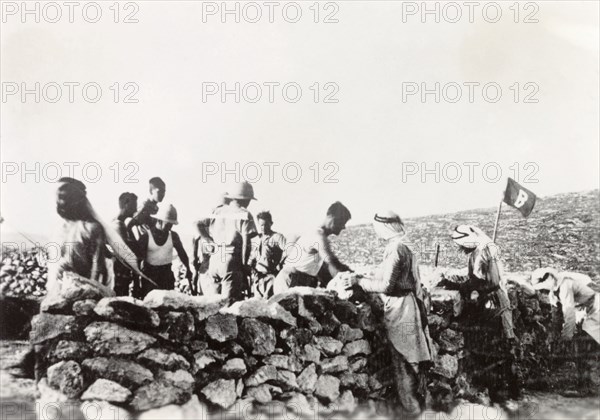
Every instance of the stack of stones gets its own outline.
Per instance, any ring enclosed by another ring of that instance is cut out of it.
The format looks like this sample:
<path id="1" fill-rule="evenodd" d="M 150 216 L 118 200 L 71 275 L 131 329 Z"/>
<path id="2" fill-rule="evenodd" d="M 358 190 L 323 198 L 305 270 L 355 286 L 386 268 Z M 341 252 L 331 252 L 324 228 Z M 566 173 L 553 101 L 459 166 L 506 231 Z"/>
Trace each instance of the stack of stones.
<path id="1" fill-rule="evenodd" d="M 454 402 L 456 395 L 468 399 L 476 393 L 472 389 L 464 372 L 459 372 L 459 362 L 465 356 L 464 339 L 462 332 L 457 328 L 458 324 L 454 321 L 461 315 L 464 305 L 463 299 L 458 291 L 452 291 L 434 287 L 431 291 L 430 297 L 431 305 L 431 311 L 428 316 L 429 330 L 433 346 L 434 366 L 431 372 L 431 382 L 430 387 L 431 395 L 434 399 L 432 405 L 439 409 L 449 409 Z"/>
<path id="2" fill-rule="evenodd" d="M 154 290 L 142 302 L 129 297 L 115 297 L 111 290 L 85 279 L 73 276 L 65 279 L 59 296 L 48 296 L 42 303 L 40 314 L 33 318 L 30 338 L 36 349 L 36 373 L 44 401 L 102 404 L 128 418 L 159 410 L 195 406 L 193 412 L 228 409 L 239 403 L 248 410 L 260 410 L 274 403 L 293 406 L 295 411 L 314 410 L 351 412 L 363 401 L 384 398 L 389 360 L 385 353 L 385 331 L 378 323 L 371 305 L 365 302 L 357 305 L 337 298 L 334 292 L 308 288 L 295 288 L 270 300 L 252 299 L 229 305 L 219 297 L 194 297 L 175 291 Z"/>
<path id="3" fill-rule="evenodd" d="M 431 292 L 431 311 L 428 317 L 430 333 L 435 351 L 434 366 L 431 377 L 430 390 L 434 400 L 432 406 L 439 408 L 447 407 L 460 398 L 483 404 L 490 402 L 486 389 L 478 389 L 471 383 L 474 373 L 486 371 L 487 366 L 467 365 L 466 361 L 471 351 L 464 335 L 468 329 L 485 328 L 486 321 L 468 319 L 465 308 L 476 303 L 461 296 L 459 292 L 434 287 Z M 562 324 L 562 315 L 559 308 L 550 306 L 546 295 L 539 293 L 531 294 L 517 282 L 509 279 L 507 290 L 512 310 L 514 329 L 517 339 L 517 357 L 514 361 L 513 371 L 520 379 L 522 387 L 535 390 L 556 390 L 557 368 L 571 368 L 571 374 L 560 376 L 561 386 L 576 386 L 578 374 L 574 366 L 577 355 L 573 353 L 558 354 L 553 346 L 559 337 Z M 578 327 L 574 341 L 584 342 L 592 340 Z M 498 351 L 502 351 L 499 344 Z"/>
<path id="4" fill-rule="evenodd" d="M 60 391 L 51 397 L 58 402 L 77 401 L 101 401 L 118 406 L 133 412 L 140 412 L 169 404 L 182 404 L 190 399 L 195 390 L 193 349 L 197 326 L 216 313 L 225 305 L 223 299 L 195 298 L 174 292 L 177 296 L 159 291 L 148 294 L 146 303 L 127 297 L 114 297 L 114 291 L 81 277 L 71 276 L 65 278 L 59 295 L 49 296 L 41 303 L 41 313 L 33 318 L 30 339 L 36 349 L 36 373 L 40 391 Z"/>
<path id="5" fill-rule="evenodd" d="M 278 405 L 304 416 L 316 412 L 353 412 L 360 406 L 379 409 L 393 401 L 393 382 L 389 346 L 382 320 L 382 303 L 376 294 L 356 294 L 347 300 L 338 298 L 336 293 L 328 290 L 297 287 L 268 300 L 250 299 L 227 306 L 227 302 L 219 297 L 195 297 L 175 291 L 154 290 L 142 302 L 129 297 L 115 297 L 111 290 L 79 277 L 65 278 L 59 296 L 49 296 L 42 302 L 41 311 L 32 321 L 31 340 L 36 350 L 36 369 L 42 398 L 48 401 L 77 404 L 98 404 L 111 410 L 102 412 L 113 419 L 118 409 L 120 418 L 170 418 L 177 409 L 181 418 L 198 418 L 213 410 L 238 410 L 244 416 Z M 431 406 L 448 406 L 457 398 L 475 399 L 481 392 L 470 385 L 461 361 L 467 353 L 460 327 L 460 312 L 465 304 L 458 292 L 434 288 L 430 297 L 432 310 L 428 317 L 435 355 L 430 385 Z M 544 311 L 517 292 L 510 292 L 516 314 L 517 334 L 530 354 L 542 335 L 532 333 Z"/>

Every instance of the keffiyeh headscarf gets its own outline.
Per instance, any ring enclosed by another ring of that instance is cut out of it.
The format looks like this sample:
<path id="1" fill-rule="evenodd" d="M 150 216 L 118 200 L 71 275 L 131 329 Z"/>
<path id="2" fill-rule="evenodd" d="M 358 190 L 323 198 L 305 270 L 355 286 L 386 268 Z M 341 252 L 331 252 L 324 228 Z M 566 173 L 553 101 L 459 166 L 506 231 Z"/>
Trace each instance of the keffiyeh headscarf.
<path id="1" fill-rule="evenodd" d="M 489 244 L 493 242 L 481 229 L 475 226 L 471 225 L 458 225 L 453 231 L 451 235 L 452 240 L 458 245 L 468 249 L 474 249 L 480 246 Z"/>
<path id="2" fill-rule="evenodd" d="M 373 226 L 377 236 L 385 240 L 388 240 L 395 237 L 405 236 L 406 232 L 403 221 L 401 220 L 400 216 L 392 211 L 377 212 L 374 217 Z"/>
<path id="3" fill-rule="evenodd" d="M 557 291 L 560 286 L 560 281 L 559 276 L 557 270 L 550 267 L 546 267 L 544 268 L 539 268 L 533 271 L 531 277 L 531 283 L 534 290 L 546 290 L 550 292 L 548 296 L 549 302 L 552 306 L 557 306 L 558 302 L 558 299 L 554 292 Z"/>

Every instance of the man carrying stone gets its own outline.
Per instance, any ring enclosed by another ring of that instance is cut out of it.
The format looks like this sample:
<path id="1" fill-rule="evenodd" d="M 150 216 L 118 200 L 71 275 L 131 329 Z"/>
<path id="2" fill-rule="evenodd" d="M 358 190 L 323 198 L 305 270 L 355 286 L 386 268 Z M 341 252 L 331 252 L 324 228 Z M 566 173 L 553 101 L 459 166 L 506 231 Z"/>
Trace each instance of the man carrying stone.
<path id="1" fill-rule="evenodd" d="M 319 287 L 325 287 L 330 280 L 340 272 L 351 271 L 348 266 L 340 262 L 331 249 L 328 237 L 330 235 L 339 235 L 351 218 L 351 213 L 341 202 L 335 202 L 328 209 L 324 220 L 321 226 L 302 235 L 294 242 L 293 246 L 288 245 L 287 257 L 281 270 L 274 281 L 274 294 L 280 293 L 292 287 L 298 286 Z"/>

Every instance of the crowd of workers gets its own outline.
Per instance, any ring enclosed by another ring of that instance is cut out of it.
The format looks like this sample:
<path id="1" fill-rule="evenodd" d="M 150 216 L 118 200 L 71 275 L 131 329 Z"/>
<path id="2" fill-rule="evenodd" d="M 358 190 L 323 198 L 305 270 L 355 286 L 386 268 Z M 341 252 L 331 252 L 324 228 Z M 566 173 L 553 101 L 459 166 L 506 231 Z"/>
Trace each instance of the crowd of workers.
<path id="1" fill-rule="evenodd" d="M 270 211 L 262 211 L 254 218 L 248 209 L 250 202 L 255 199 L 252 185 L 247 182 L 237 184 L 234 190 L 223 194 L 221 203 L 206 218 L 196 221 L 197 234 L 193 241 L 192 271 L 189 259 L 179 236 L 171 227 L 178 224 L 176 207 L 163 202 L 166 191 L 165 183 L 159 178 L 152 178 L 149 183 L 150 197 L 137 209 L 137 198 L 133 193 L 125 192 L 119 198 L 120 213 L 114 221 L 114 227 L 135 257 L 144 276 L 138 276 L 131 266 L 114 256 L 114 287 L 117 295 L 130 295 L 142 299 L 151 289 L 175 289 L 175 278 L 172 268 L 174 250 L 184 267 L 192 295 L 224 295 L 232 302 L 251 296 L 268 298 L 291 287 L 297 286 L 322 287 L 339 272 L 350 271 L 348 266 L 340 262 L 331 249 L 328 239 L 329 235 L 338 235 L 351 217 L 350 211 L 340 202 L 333 203 L 327 211 L 322 224 L 296 238 L 289 243 L 284 235 L 272 230 L 273 220 Z"/>
<path id="2" fill-rule="evenodd" d="M 72 178 L 63 178 L 58 183 L 57 212 L 64 220 L 61 242 L 72 245 L 63 248 L 61 257 L 49 279 L 49 291 L 60 288 L 61 273 L 69 271 L 114 288 L 117 295 L 131 295 L 140 299 L 153 289 L 174 289 L 176 280 L 171 266 L 175 252 L 184 266 L 191 294 L 223 295 L 233 302 L 252 296 L 266 298 L 295 286 L 324 287 L 340 273 L 352 273 L 351 269 L 334 255 L 328 239 L 329 235 L 339 235 L 351 218 L 351 212 L 339 201 L 330 205 L 321 224 L 291 240 L 272 230 L 273 218 L 267 211 L 257 214 L 256 223 L 247 206 L 255 199 L 252 185 L 244 181 L 223 196 L 223 201 L 208 216 L 197 222 L 198 235 L 194 238 L 192 268 L 180 237 L 171 228 L 179 223 L 174 205 L 163 203 L 167 187 L 159 177 L 149 181 L 149 198 L 138 208 L 137 197 L 128 191 L 119 197 L 120 212 L 112 225 L 106 224 L 98 217 L 87 199 L 85 184 Z M 433 363 L 432 344 L 429 337 L 427 313 L 419 272 L 417 257 L 403 241 L 405 226 L 399 215 L 391 211 L 375 213 L 373 224 L 376 235 L 386 242 L 381 265 L 373 278 L 350 274 L 342 277 L 342 286 L 347 289 L 358 287 L 367 292 L 380 294 L 384 302 L 384 323 L 392 350 L 392 363 L 397 389 L 398 406 L 406 413 L 417 414 L 425 407 L 426 373 Z M 483 343 L 493 343 L 500 352 L 510 352 L 516 341 L 510 303 L 491 239 L 476 226 L 462 225 L 451 231 L 452 240 L 468 257 L 468 273 L 466 277 L 444 276 L 437 286 L 478 294 L 478 312 L 473 315 L 474 322 L 489 321 L 491 336 L 480 338 Z M 588 315 L 583 327 L 599 344 L 600 298 L 588 276 L 546 268 L 535 271 L 529 284 L 532 290 L 548 290 L 554 303 L 561 302 L 565 317 L 564 338 L 571 339 L 575 326 L 574 307 L 585 308 Z M 510 397 L 519 398 L 519 385 L 510 364 L 503 364 Z M 404 327 L 408 323 L 416 327 L 413 334 L 406 334 Z M 105 263 L 112 259 L 113 267 Z"/>

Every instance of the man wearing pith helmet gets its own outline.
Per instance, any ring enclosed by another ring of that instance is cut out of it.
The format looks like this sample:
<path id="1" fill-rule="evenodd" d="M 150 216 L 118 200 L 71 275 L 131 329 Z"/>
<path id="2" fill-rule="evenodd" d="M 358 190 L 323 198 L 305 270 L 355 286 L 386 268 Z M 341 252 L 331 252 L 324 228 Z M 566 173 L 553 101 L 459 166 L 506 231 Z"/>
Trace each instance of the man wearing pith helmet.
<path id="1" fill-rule="evenodd" d="M 248 288 L 245 270 L 250 256 L 251 246 L 251 238 L 257 234 L 253 216 L 247 209 L 252 200 L 256 200 L 252 185 L 246 181 L 236 184 L 225 196 L 226 199 L 230 200 L 229 204 L 217 207 L 212 214 L 208 226 L 208 232 L 201 230 L 201 235 L 205 236 L 204 240 L 214 245 L 214 251 L 210 258 L 207 275 L 201 278 L 201 287 L 205 295 L 221 294 L 229 298 L 231 303 L 243 299 L 243 294 Z"/>
<path id="2" fill-rule="evenodd" d="M 188 256 L 177 233 L 171 230 L 173 226 L 178 224 L 177 210 L 173 205 L 165 203 L 160 203 L 156 214 L 150 215 L 156 222 L 151 226 L 149 231 L 141 236 L 139 243 L 140 254 L 143 260 L 143 273 L 157 284 L 153 285 L 146 280 L 142 278 L 142 295 L 144 296 L 149 292 L 155 288 L 168 290 L 173 290 L 175 286 L 175 278 L 172 270 L 173 252 L 175 250 L 186 269 L 186 276 L 190 285 L 192 294 L 196 294 L 195 288 L 192 282 L 192 273 L 190 269 Z"/>

